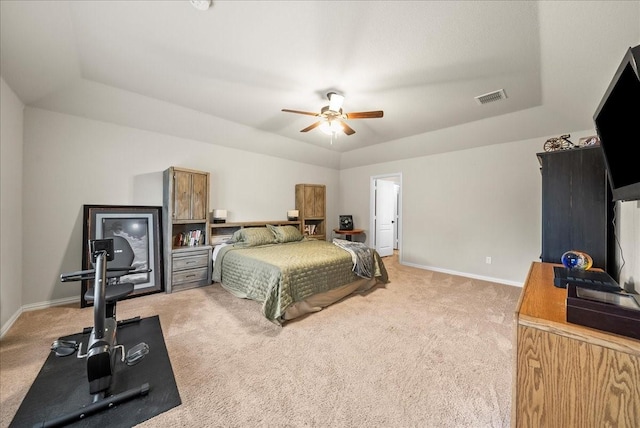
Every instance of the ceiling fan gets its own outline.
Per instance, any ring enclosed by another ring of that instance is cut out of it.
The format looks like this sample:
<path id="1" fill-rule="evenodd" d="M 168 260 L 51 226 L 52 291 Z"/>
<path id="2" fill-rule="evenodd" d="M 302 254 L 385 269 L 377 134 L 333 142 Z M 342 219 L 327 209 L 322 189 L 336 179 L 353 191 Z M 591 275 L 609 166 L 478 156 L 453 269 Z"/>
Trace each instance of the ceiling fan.
<path id="1" fill-rule="evenodd" d="M 343 132 L 347 135 L 355 134 L 355 130 L 345 123 L 344 120 L 355 119 L 380 118 L 384 116 L 382 110 L 375 111 L 344 113 L 342 109 L 342 105 L 344 100 L 344 96 L 334 92 L 330 92 L 326 95 L 329 100 L 329 105 L 322 107 L 320 113 L 316 113 L 289 109 L 282 109 L 283 112 L 287 112 L 315 116 L 322 119 L 301 130 L 300 132 L 307 132 L 318 127 L 327 134 L 333 135 L 337 132 Z"/>

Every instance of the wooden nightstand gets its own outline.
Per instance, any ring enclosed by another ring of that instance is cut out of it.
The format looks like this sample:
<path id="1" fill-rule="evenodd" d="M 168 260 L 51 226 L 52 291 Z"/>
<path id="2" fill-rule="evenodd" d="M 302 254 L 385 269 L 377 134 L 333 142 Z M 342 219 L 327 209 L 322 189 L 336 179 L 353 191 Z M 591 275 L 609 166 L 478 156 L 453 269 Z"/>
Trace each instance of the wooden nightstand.
<path id="1" fill-rule="evenodd" d="M 341 235 L 345 235 L 346 239 L 346 240 L 351 241 L 353 235 L 358 235 L 364 233 L 364 230 L 362 229 L 343 230 L 339 229 L 333 229 L 334 233 Z"/>

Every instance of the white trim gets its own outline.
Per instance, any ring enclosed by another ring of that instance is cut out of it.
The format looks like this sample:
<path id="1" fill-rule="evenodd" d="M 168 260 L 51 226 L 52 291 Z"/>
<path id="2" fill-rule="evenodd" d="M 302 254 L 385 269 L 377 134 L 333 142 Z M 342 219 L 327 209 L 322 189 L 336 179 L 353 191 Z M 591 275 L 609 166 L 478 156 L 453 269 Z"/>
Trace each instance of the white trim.
<path id="1" fill-rule="evenodd" d="M 24 308 L 20 308 L 5 324 L 0 331 L 0 340 L 4 335 L 10 328 L 22 313 Z"/>
<path id="2" fill-rule="evenodd" d="M 65 298 L 52 301 L 48 301 L 32 304 L 22 306 L 5 324 L 0 332 L 0 339 L 4 336 L 23 312 L 24 312 L 42 309 L 74 303 L 80 303 L 80 299 L 77 297 L 71 297 L 69 298 Z"/>
<path id="3" fill-rule="evenodd" d="M 413 263 L 405 262 L 400 262 L 401 265 L 442 273 L 459 276 L 491 282 L 518 287 L 522 288 L 524 284 L 514 281 L 510 281 L 498 278 L 489 277 L 461 272 L 445 269 L 430 266 L 426 266 Z"/>

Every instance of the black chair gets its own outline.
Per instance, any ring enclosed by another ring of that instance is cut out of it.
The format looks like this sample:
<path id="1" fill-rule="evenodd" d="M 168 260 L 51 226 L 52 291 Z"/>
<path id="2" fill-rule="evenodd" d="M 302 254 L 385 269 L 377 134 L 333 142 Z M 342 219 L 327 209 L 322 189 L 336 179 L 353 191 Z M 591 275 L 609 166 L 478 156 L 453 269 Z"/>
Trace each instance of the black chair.
<path id="1" fill-rule="evenodd" d="M 107 261 L 107 281 L 104 298 L 105 304 L 105 316 L 116 319 L 116 302 L 130 294 L 134 291 L 134 284 L 127 282 L 121 282 L 121 278 L 125 275 L 131 272 L 135 254 L 128 241 L 124 238 L 120 236 L 112 236 L 114 249 L 113 260 Z M 95 297 L 93 287 L 89 287 L 84 294 L 84 299 L 88 302 L 93 302 Z M 95 268 L 93 261 L 92 264 Z"/>

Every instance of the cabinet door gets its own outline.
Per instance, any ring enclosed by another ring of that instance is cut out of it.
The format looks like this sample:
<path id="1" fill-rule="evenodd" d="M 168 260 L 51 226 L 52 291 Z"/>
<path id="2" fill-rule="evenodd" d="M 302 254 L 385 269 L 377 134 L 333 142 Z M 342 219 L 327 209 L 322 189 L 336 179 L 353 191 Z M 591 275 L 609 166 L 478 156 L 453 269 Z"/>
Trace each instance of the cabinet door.
<path id="1" fill-rule="evenodd" d="M 325 188 L 320 186 L 314 188 L 314 217 L 324 217 L 325 213 Z"/>
<path id="2" fill-rule="evenodd" d="M 304 191 L 304 206 L 305 216 L 313 218 L 324 217 L 324 188 L 319 186 L 305 186 Z"/>
<path id="3" fill-rule="evenodd" d="M 606 205 L 606 201 L 608 185 L 604 163 L 604 159 L 600 150 L 581 151 L 579 163 L 574 164 L 572 174 L 574 178 L 572 203 L 571 232 L 575 248 L 582 248 L 591 255 L 596 266 L 605 269 L 607 268 L 607 225 L 608 219 Z M 574 170 L 579 167 L 579 171 Z"/>
<path id="4" fill-rule="evenodd" d="M 572 204 L 571 200 L 572 194 L 571 182 L 572 182 L 571 166 L 573 162 L 569 158 L 570 153 L 552 153 L 541 157 L 542 166 L 541 170 L 542 180 L 542 262 L 560 263 L 561 255 L 566 251 L 571 250 L 572 242 L 570 221 L 572 214 L 571 210 Z"/>
<path id="5" fill-rule="evenodd" d="M 315 210 L 315 187 L 311 186 L 304 186 L 304 211 L 306 217 L 316 217 Z"/>
<path id="6" fill-rule="evenodd" d="M 207 176 L 203 174 L 192 174 L 192 204 L 191 219 L 197 220 L 206 219 L 207 215 L 206 200 L 207 202 Z"/>
<path id="7" fill-rule="evenodd" d="M 191 219 L 191 173 L 176 170 L 174 173 L 174 211 L 173 215 L 175 220 L 187 220 Z"/>

